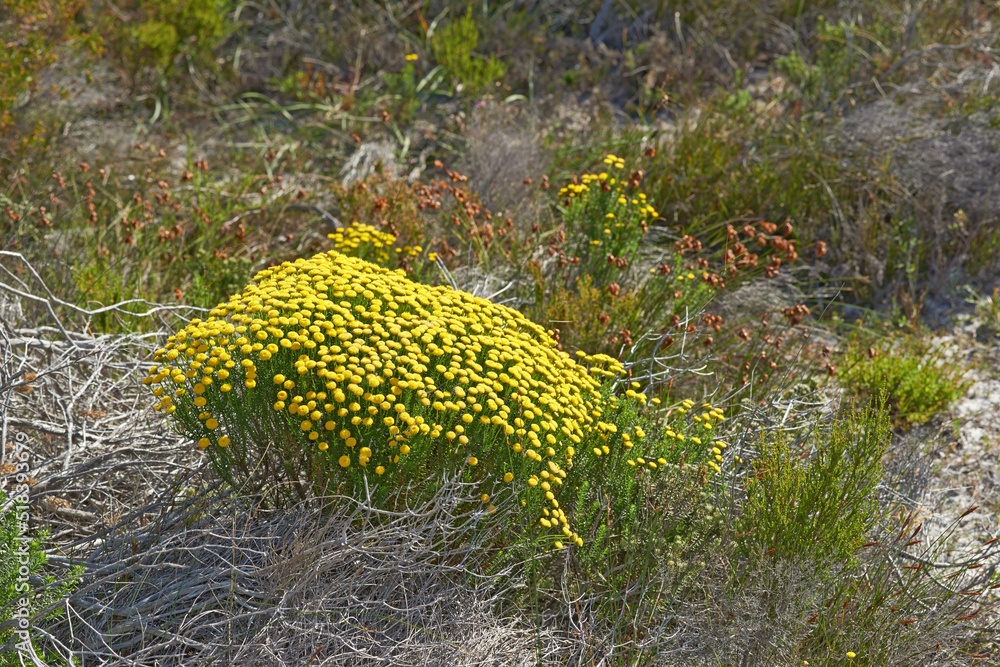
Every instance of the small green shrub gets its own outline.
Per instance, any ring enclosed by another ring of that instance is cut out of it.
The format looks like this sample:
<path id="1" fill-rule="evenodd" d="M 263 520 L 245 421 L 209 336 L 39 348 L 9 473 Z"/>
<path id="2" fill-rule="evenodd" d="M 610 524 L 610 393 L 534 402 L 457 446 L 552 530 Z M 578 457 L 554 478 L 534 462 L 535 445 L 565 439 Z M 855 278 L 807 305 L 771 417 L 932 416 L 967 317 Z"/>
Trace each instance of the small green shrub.
<path id="1" fill-rule="evenodd" d="M 888 412 L 868 407 L 835 422 L 828 432 L 814 434 L 814 449 L 800 454 L 792 450 L 786 433 L 763 434 L 760 440 L 758 456 L 746 485 L 746 496 L 740 521 L 741 546 L 747 555 L 757 547 L 789 560 L 805 558 L 815 562 L 843 562 L 851 558 L 867 537 L 879 517 L 879 511 L 874 492 L 882 476 L 882 456 L 890 440 Z"/>
<path id="2" fill-rule="evenodd" d="M 462 85 L 462 92 L 471 95 L 477 95 L 491 90 L 495 84 L 504 78 L 507 68 L 505 64 L 492 57 L 487 58 L 475 53 L 480 37 L 479 29 L 472 15 L 472 7 L 470 3 L 465 15 L 446 25 L 432 36 L 431 49 L 437 61 L 454 82 Z"/>
<path id="3" fill-rule="evenodd" d="M 943 355 L 944 350 L 939 346 L 932 349 L 929 343 L 914 337 L 894 337 L 868 345 L 855 335 L 840 358 L 838 377 L 850 396 L 869 401 L 885 390 L 886 405 L 895 423 L 901 426 L 924 423 L 959 397 L 968 385 L 960 369 Z"/>
<path id="4" fill-rule="evenodd" d="M 134 83 L 144 67 L 151 67 L 162 80 L 160 85 L 165 85 L 175 74 L 179 58 L 184 57 L 196 67 L 213 67 L 211 52 L 231 30 L 227 15 L 230 5 L 230 0 L 130 0 L 118 8 L 117 12 L 108 11 L 98 22 L 114 59 Z M 126 23 L 120 19 L 123 14 L 131 18 Z"/>
<path id="5" fill-rule="evenodd" d="M 834 22 L 821 15 L 816 18 L 815 35 L 808 46 L 777 59 L 774 66 L 795 86 L 792 96 L 815 105 L 825 105 L 859 96 L 863 92 L 850 87 L 857 82 L 869 79 L 889 63 L 891 52 L 887 44 L 893 44 L 898 38 L 897 24 L 892 20 L 878 15 L 869 15 L 867 22 L 860 16 L 838 19 Z"/>
<path id="6" fill-rule="evenodd" d="M 856 38 L 856 27 L 852 21 L 846 22 L 842 20 L 835 24 L 829 23 L 824 16 L 818 16 L 816 24 L 816 37 L 817 45 L 813 58 L 816 64 L 809 64 L 797 50 L 786 56 L 779 58 L 775 61 L 775 67 L 791 81 L 799 90 L 803 96 L 817 97 L 841 90 L 848 81 L 854 65 L 860 56 L 852 50 L 857 48 L 853 43 Z"/>
<path id="7" fill-rule="evenodd" d="M 0 622 L 6 623 L 23 618 L 38 624 L 59 618 L 64 611 L 58 607 L 43 618 L 31 618 L 32 614 L 68 596 L 79 581 L 82 569 L 73 569 L 67 579 L 57 584 L 51 575 L 42 577 L 42 571 L 47 561 L 43 545 L 48 538 L 48 532 L 40 531 L 30 538 L 27 529 L 27 508 L 20 499 L 15 499 L 0 517 Z M 0 666 L 20 667 L 25 659 L 21 656 L 30 650 L 47 661 L 49 665 L 67 664 L 59 656 L 45 651 L 30 634 L 30 627 L 26 632 L 17 628 L 8 628 L 0 631 L 0 646 L 14 644 L 14 650 L 0 652 Z M 9 504 L 7 496 L 0 491 L 0 506 Z M 43 589 L 28 578 L 42 578 Z M 25 638 L 31 638 L 26 645 Z"/>

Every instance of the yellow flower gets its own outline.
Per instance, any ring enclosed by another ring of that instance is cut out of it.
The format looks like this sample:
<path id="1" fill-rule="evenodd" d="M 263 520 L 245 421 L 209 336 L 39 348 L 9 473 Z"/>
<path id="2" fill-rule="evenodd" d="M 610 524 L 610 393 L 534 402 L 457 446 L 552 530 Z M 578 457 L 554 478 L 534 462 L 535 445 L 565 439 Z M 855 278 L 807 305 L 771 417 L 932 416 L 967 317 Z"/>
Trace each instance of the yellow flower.
<path id="1" fill-rule="evenodd" d="M 338 460 L 339 465 L 344 468 L 349 467 L 350 463 L 350 457 L 346 455 L 342 455 Z"/>
<path id="2" fill-rule="evenodd" d="M 228 436 L 222 436 L 217 441 L 219 446 L 224 448 L 229 446 L 228 445 L 230 444 L 230 440 Z"/>
<path id="3" fill-rule="evenodd" d="M 410 53 L 405 56 L 405 60 L 409 62 L 415 61 L 418 60 L 418 55 L 414 53 Z"/>
<path id="4" fill-rule="evenodd" d="M 514 477 L 513 473 L 507 472 L 504 476 L 503 478 L 504 482 L 508 483 L 512 481 Z"/>
<path id="5" fill-rule="evenodd" d="M 856 656 L 856 655 L 853 651 L 849 651 L 846 653 L 846 657 L 851 660 L 853 660 Z"/>

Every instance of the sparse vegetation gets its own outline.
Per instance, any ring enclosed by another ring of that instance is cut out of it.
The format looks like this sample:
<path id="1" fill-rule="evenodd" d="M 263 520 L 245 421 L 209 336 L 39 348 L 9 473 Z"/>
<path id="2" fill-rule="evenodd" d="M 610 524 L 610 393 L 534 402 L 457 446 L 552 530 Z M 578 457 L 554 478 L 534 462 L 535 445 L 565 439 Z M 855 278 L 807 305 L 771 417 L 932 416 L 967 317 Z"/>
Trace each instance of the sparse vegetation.
<path id="1" fill-rule="evenodd" d="M 946 350 L 939 348 L 931 349 L 927 343 L 912 337 L 895 337 L 883 342 L 872 341 L 867 347 L 860 336 L 852 339 L 840 360 L 840 376 L 846 389 L 856 397 L 868 400 L 876 399 L 880 392 L 885 392 L 885 405 L 899 424 L 921 424 L 945 408 L 959 396 L 967 385 L 952 361 L 944 356 Z"/>
<path id="2" fill-rule="evenodd" d="M 956 289 L 965 288 L 980 340 L 996 341 L 998 256 L 995 131 L 998 7 L 978 2 L 591 2 L 473 3 L 457 0 L 235 3 L 224 0 L 49 1 L 0 9 L 0 417 L 3 429 L 32 435 L 31 550 L 33 646 L 49 663 L 166 664 L 356 664 L 365 654 L 384 662 L 479 664 L 485 653 L 509 663 L 639 665 L 981 665 L 1000 661 L 996 524 L 936 514 L 927 485 L 935 424 L 969 390 L 962 335 L 940 338 Z M 9 553 L 14 528 L 5 514 L 2 534 Z"/>
<path id="3" fill-rule="evenodd" d="M 38 659 L 45 659 L 47 665 L 69 664 L 58 655 L 44 651 L 30 631 L 32 625 L 45 625 L 60 617 L 65 611 L 56 604 L 72 592 L 83 572 L 82 568 L 73 568 L 65 579 L 57 583 L 53 575 L 42 576 L 47 559 L 44 545 L 51 536 L 43 530 L 32 536 L 27 531 L 28 509 L 21 498 L 9 500 L 6 494 L 0 492 L 0 505 L 4 506 L 0 519 L 0 614 L 3 621 L 0 637 L 4 651 L 0 654 L 0 664 L 12 666 L 22 664 L 19 655 L 32 650 Z"/>

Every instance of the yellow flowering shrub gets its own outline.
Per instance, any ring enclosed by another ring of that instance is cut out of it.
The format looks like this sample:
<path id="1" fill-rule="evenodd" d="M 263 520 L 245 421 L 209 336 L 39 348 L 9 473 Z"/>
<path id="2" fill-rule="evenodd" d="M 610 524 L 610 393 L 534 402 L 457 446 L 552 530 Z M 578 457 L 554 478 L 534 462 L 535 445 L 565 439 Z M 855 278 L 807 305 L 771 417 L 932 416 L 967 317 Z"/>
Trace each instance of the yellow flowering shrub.
<path id="1" fill-rule="evenodd" d="M 609 153 L 597 169 L 576 176 L 557 192 L 560 227 L 548 243 L 547 253 L 556 259 L 545 266 L 538 262 L 528 267 L 535 282 L 534 303 L 528 311 L 536 321 L 557 323 L 556 335 L 566 350 L 578 349 L 634 358 L 662 355 L 678 335 L 695 333 L 688 330 L 687 314 L 700 312 L 725 284 L 702 252 L 702 245 L 687 235 L 672 250 L 662 246 L 655 254 L 638 251 L 659 213 L 642 190 L 643 170 L 626 168 L 626 159 Z"/>
<path id="2" fill-rule="evenodd" d="M 171 415 L 181 429 L 208 452 L 218 472 L 238 488 L 273 489 L 279 502 L 314 494 L 361 492 L 382 499 L 414 480 L 429 480 L 443 470 L 460 471 L 470 480 L 481 482 L 486 496 L 511 485 L 528 510 L 539 508 L 538 524 L 580 543 L 558 498 L 577 457 L 612 458 L 632 447 L 603 414 L 619 404 L 643 404 L 647 398 L 632 387 L 621 397 L 611 395 L 606 379 L 620 376 L 622 364 L 605 355 L 571 357 L 558 349 L 550 334 L 517 311 L 446 287 L 430 287 L 409 280 L 401 270 L 392 271 L 335 251 L 262 270 L 243 292 L 167 339 L 145 381 L 159 400 L 155 408 Z"/>
<path id="3" fill-rule="evenodd" d="M 382 231 L 371 225 L 354 221 L 347 227 L 327 235 L 332 242 L 334 250 L 346 255 L 366 260 L 382 265 L 386 265 L 393 253 L 407 257 L 414 257 L 420 255 L 424 249 L 419 245 L 414 246 L 408 245 L 401 247 L 393 248 L 397 238 L 394 234 Z"/>
<path id="4" fill-rule="evenodd" d="M 574 252 L 581 260 L 581 273 L 593 276 L 596 284 L 603 288 L 621 266 L 621 260 L 631 263 L 651 223 L 660 215 L 647 200 L 647 195 L 639 190 L 642 172 L 625 173 L 625 159 L 609 153 L 603 160 L 607 170 L 596 173 L 583 173 L 557 192 L 563 199 L 563 219 L 576 241 Z"/>

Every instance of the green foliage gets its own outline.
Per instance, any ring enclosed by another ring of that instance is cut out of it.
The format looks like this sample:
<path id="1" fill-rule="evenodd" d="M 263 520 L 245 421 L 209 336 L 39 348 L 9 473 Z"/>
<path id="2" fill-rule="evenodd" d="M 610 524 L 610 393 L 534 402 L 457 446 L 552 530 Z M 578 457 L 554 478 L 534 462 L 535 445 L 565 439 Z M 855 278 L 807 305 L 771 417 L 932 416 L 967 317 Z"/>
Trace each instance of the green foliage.
<path id="1" fill-rule="evenodd" d="M 0 621 L 5 623 L 18 618 L 19 611 L 23 609 L 33 624 L 41 625 L 48 621 L 58 619 L 64 612 L 59 606 L 42 618 L 32 618 L 38 611 L 68 596 L 79 582 L 83 568 L 74 568 L 66 579 L 56 584 L 54 576 L 41 576 L 47 560 L 43 544 L 49 537 L 47 531 L 40 531 L 29 537 L 27 530 L 27 508 L 19 498 L 10 503 L 4 493 L 0 491 L 0 506 L 6 506 L 4 512 L 0 517 Z M 14 667 L 24 664 L 20 655 L 28 649 L 19 647 L 15 650 L 0 652 L 0 665 Z M 58 655 L 47 653 L 37 642 L 37 638 L 32 636 L 30 645 L 35 654 L 45 659 L 50 666 L 66 664 Z M 8 628 L 0 632 L 0 646 L 9 643 L 21 645 L 24 637 L 16 636 L 17 629 Z"/>
<path id="2" fill-rule="evenodd" d="M 37 88 L 37 75 L 42 69 L 58 60 L 56 50 L 63 42 L 75 40 L 95 51 L 99 51 L 101 45 L 75 23 L 74 18 L 85 6 L 82 0 L 20 0 L 5 4 L 0 17 L 0 43 L 3 47 L 0 51 L 0 134 L 6 134 L 13 124 L 12 110 L 23 102 L 23 96 L 32 92 Z"/>
<path id="3" fill-rule="evenodd" d="M 805 450 L 800 454 L 793 450 L 786 433 L 762 434 L 752 476 L 746 482 L 746 497 L 739 523 L 742 549 L 748 554 L 758 547 L 788 560 L 806 559 L 816 562 L 830 561 L 840 563 L 849 560 L 866 539 L 879 518 L 879 509 L 874 492 L 882 476 L 882 456 L 890 440 L 888 412 L 869 407 L 850 414 L 834 423 L 828 431 L 814 433 L 812 451 Z"/>
<path id="4" fill-rule="evenodd" d="M 428 100 L 435 94 L 439 92 L 439 87 L 445 77 L 441 67 L 436 67 L 421 76 L 420 68 L 417 54 L 408 54 L 406 58 L 407 62 L 402 71 L 395 73 L 383 73 L 382 77 L 385 83 L 387 91 L 395 100 L 391 115 L 398 123 L 406 122 L 413 119 L 422 102 Z"/>
<path id="5" fill-rule="evenodd" d="M 419 105 L 418 94 L 418 83 L 415 65 L 408 63 L 401 72 L 395 74 L 387 73 L 383 75 L 388 92 L 398 99 L 393 116 L 401 122 L 410 119 Z"/>
<path id="6" fill-rule="evenodd" d="M 641 188 L 642 172 L 625 170 L 625 160 L 612 154 L 604 157 L 602 166 L 594 172 L 576 176 L 556 193 L 559 198 L 554 207 L 560 227 L 549 233 L 557 238 L 548 242 L 550 254 L 558 253 L 558 262 L 546 272 L 537 261 L 527 264 L 534 283 L 534 304 L 527 312 L 542 325 L 552 325 L 565 349 L 618 355 L 632 347 L 642 334 L 654 332 L 662 335 L 651 338 L 644 351 L 653 351 L 666 342 L 667 332 L 687 313 L 698 313 L 725 284 L 718 274 L 712 272 L 707 259 L 695 259 L 701 244 L 686 238 L 670 251 L 664 249 L 653 266 L 640 272 L 638 265 L 642 259 L 639 250 L 657 213 Z"/>
<path id="7" fill-rule="evenodd" d="M 859 17 L 854 16 L 833 22 L 821 15 L 816 18 L 815 33 L 808 49 L 797 50 L 774 61 L 776 69 L 787 77 L 796 89 L 798 99 L 820 106 L 849 99 L 858 93 L 850 85 L 870 78 L 887 65 L 891 53 L 888 47 L 897 37 L 896 24 L 877 15 L 872 16 L 862 25 L 858 23 Z"/>
<path id="8" fill-rule="evenodd" d="M 815 64 L 809 64 L 798 50 L 774 61 L 776 68 L 790 80 L 801 92 L 804 96 L 818 96 L 842 89 L 851 73 L 853 63 L 857 56 L 852 51 L 852 38 L 855 33 L 854 21 L 846 22 L 842 20 L 835 24 L 828 23 L 825 17 L 819 16 L 816 23 L 816 39 L 818 43 L 814 56 Z"/>
<path id="9" fill-rule="evenodd" d="M 106 41 L 115 60 L 134 81 L 144 67 L 151 67 L 162 80 L 164 86 L 177 71 L 178 59 L 182 57 L 196 67 L 212 67 L 212 51 L 232 29 L 227 18 L 231 0 L 131 0 L 120 7 L 118 13 L 107 13 L 100 22 Z M 119 17 L 125 11 L 131 20 L 124 23 Z"/>
<path id="10" fill-rule="evenodd" d="M 574 600 L 586 600 L 596 608 L 599 622 L 609 627 L 618 639 L 634 629 L 632 622 L 641 624 L 658 616 L 692 586 L 697 586 L 697 576 L 709 560 L 722 554 L 726 512 L 714 493 L 725 444 L 708 437 L 722 421 L 720 410 L 707 404 L 701 406 L 712 413 L 696 414 L 693 401 L 685 400 L 665 414 L 635 401 L 612 402 L 603 416 L 616 426 L 599 441 L 603 455 L 579 457 L 559 491 L 580 535 L 580 543 L 568 556 L 571 567 L 567 568 L 561 551 L 542 558 L 530 554 L 531 544 L 515 544 L 507 556 L 518 556 L 525 587 L 513 587 L 512 596 L 559 597 L 560 590 Z M 630 608 L 628 620 L 622 627 L 622 608 Z"/>
<path id="11" fill-rule="evenodd" d="M 942 410 L 961 395 L 969 383 L 963 379 L 963 371 L 943 355 L 945 350 L 941 346 L 933 347 L 927 342 L 913 336 L 898 337 L 892 336 L 886 340 L 865 342 L 858 331 L 842 355 L 839 364 L 838 379 L 851 396 L 869 401 L 884 391 L 886 407 L 890 412 L 895 423 L 901 426 L 923 423 Z"/>
<path id="12" fill-rule="evenodd" d="M 495 84 L 503 79 L 507 70 L 507 66 L 493 57 L 485 57 L 475 53 L 480 37 L 479 29 L 472 15 L 472 5 L 470 4 L 465 15 L 447 24 L 433 35 L 431 45 L 432 51 L 437 61 L 454 82 L 461 84 L 463 93 L 473 96 L 492 90 Z"/>

